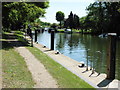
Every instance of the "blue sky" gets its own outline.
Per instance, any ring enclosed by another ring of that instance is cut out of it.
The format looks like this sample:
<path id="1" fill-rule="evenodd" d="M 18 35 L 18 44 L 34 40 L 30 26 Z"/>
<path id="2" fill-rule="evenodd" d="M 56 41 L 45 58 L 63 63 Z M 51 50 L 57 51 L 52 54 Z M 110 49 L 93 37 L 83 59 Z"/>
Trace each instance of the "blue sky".
<path id="1" fill-rule="evenodd" d="M 73 14 L 76 14 L 80 17 L 85 16 L 87 11 L 85 10 L 86 8 L 89 4 L 94 2 L 96 0 L 50 0 L 50 5 L 49 3 L 50 7 L 49 6 L 47 10 L 46 8 L 46 11 L 45 18 L 39 18 L 43 21 L 53 23 L 58 23 L 55 18 L 56 14 L 57 11 L 61 11 L 64 12 L 65 16 L 66 19 L 72 10 Z"/>

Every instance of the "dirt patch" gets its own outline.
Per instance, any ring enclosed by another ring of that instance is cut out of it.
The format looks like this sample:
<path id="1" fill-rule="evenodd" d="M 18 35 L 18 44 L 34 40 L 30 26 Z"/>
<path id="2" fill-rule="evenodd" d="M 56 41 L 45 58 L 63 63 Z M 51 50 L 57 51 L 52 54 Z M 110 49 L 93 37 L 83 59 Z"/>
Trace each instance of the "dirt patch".
<path id="1" fill-rule="evenodd" d="M 39 63 L 41 62 L 37 60 L 31 53 L 32 52 L 28 52 L 30 51 L 28 50 L 24 47 L 19 47 L 15 48 L 16 50 L 17 51 L 21 54 L 20 55 L 24 57 L 25 59 L 26 65 L 27 63 L 28 68 L 30 71 L 33 77 L 33 79 L 36 83 L 37 84 L 33 87 L 36 88 L 58 88 L 57 82 L 53 79 L 53 78 L 48 72 L 45 68 L 43 64 Z"/>

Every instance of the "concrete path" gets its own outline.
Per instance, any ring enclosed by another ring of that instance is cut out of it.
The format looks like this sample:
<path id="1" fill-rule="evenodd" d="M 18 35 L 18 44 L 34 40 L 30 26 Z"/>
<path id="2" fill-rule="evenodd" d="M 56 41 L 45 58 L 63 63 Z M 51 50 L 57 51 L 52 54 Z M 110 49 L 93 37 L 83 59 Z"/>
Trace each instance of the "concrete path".
<path id="1" fill-rule="evenodd" d="M 79 62 L 76 61 L 68 57 L 63 55 L 64 54 L 56 54 L 55 55 L 56 51 L 49 51 L 51 50 L 47 48 L 43 48 L 43 45 L 38 44 L 34 43 L 34 46 L 39 49 L 44 53 L 51 57 L 53 59 L 57 62 L 59 63 L 66 68 L 81 78 L 91 85 L 96 88 L 118 88 L 118 87 L 120 88 L 118 84 L 119 83 L 120 85 L 120 81 L 116 80 L 117 79 L 110 81 L 112 80 L 106 80 L 106 74 L 102 74 L 98 75 L 99 74 L 95 72 L 95 73 L 91 75 L 92 72 L 90 71 L 92 70 L 86 71 L 86 68 L 85 67 L 83 68 L 78 67 Z"/>
<path id="2" fill-rule="evenodd" d="M 39 63 L 41 62 L 39 61 L 33 56 L 31 52 L 24 47 L 18 47 L 14 49 L 16 50 L 16 51 L 20 53 L 21 57 L 22 55 L 23 57 L 24 58 L 29 70 L 30 70 L 31 73 L 34 81 L 35 81 L 36 85 L 35 84 L 34 88 L 58 88 L 57 82 L 55 81 L 45 68 L 43 64 Z"/>

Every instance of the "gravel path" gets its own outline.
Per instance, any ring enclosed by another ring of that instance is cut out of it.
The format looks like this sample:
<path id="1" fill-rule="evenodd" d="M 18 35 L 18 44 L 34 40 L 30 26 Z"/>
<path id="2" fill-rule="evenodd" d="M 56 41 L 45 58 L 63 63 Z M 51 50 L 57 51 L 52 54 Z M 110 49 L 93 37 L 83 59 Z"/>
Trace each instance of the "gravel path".
<path id="1" fill-rule="evenodd" d="M 40 61 L 38 61 L 30 51 L 24 47 L 19 47 L 15 48 L 16 51 L 20 53 L 20 55 L 24 57 L 25 59 L 26 65 L 27 63 L 28 68 L 30 71 L 33 77 L 33 79 L 36 83 L 34 87 L 35 88 L 58 88 L 57 82 L 53 79 L 53 78 L 48 72 L 45 68 L 43 64 L 40 63 Z"/>

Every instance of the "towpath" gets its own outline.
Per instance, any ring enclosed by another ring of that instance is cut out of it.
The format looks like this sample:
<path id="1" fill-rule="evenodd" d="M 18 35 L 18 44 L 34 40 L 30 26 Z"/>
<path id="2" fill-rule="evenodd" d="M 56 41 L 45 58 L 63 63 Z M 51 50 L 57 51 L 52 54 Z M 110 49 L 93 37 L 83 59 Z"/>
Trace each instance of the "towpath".
<path id="1" fill-rule="evenodd" d="M 46 54 L 54 60 L 66 68 L 70 71 L 75 74 L 79 77 L 84 80 L 91 85 L 96 88 L 114 88 L 118 89 L 119 88 L 120 90 L 120 81 L 116 80 L 118 79 L 111 80 L 107 80 L 106 78 L 106 74 L 102 73 L 100 74 L 99 75 L 96 71 L 93 75 L 92 72 L 90 69 L 87 71 L 86 72 L 86 67 L 81 68 L 77 66 L 80 64 L 80 63 L 68 57 L 63 55 L 64 54 L 56 54 L 56 51 L 51 50 L 48 48 L 44 48 L 44 46 L 40 44 L 34 43 L 34 47 L 35 47 L 39 49 L 44 53 Z"/>
<path id="2" fill-rule="evenodd" d="M 35 83 L 34 88 L 58 88 L 58 85 L 56 81 L 49 73 L 41 62 L 35 58 L 33 54 L 27 49 L 26 49 L 24 44 L 20 42 L 16 39 L 15 40 L 16 36 L 14 35 L 14 31 L 13 33 L 10 33 L 10 35 L 7 35 L 12 37 L 9 37 L 13 39 L 9 39 L 9 38 L 5 40 L 2 40 L 7 42 L 8 42 L 8 43 L 14 47 L 14 48 L 24 59 L 28 68 L 32 75 L 32 77 Z M 1 82 L 1 78 L 0 80 Z"/>

